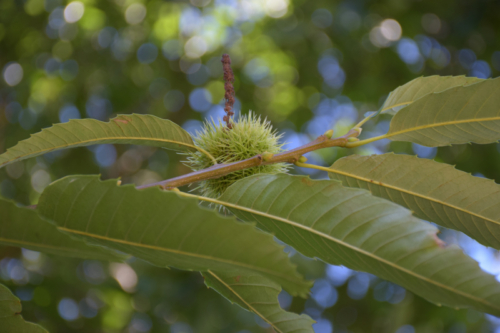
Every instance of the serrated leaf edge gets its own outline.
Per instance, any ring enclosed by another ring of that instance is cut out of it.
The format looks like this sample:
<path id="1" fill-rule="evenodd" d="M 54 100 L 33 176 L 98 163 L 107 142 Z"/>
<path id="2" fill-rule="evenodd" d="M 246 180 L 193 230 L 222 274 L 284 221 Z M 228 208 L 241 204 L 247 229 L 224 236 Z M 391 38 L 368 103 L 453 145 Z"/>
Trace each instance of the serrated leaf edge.
<path id="1" fill-rule="evenodd" d="M 248 212 L 249 213 L 258 215 L 282 222 L 307 231 L 351 249 L 352 250 L 384 263 L 400 271 L 404 272 L 421 280 L 460 295 L 491 307 L 500 310 L 500 306 L 486 301 L 485 300 L 463 292 L 432 280 L 428 278 L 391 262 L 372 253 L 359 248 L 316 230 L 298 223 L 289 220 L 281 217 L 242 206 L 215 199 L 207 198 L 185 193 L 182 195 L 193 197 L 203 201 L 205 201 Z M 369 191 L 363 190 L 365 191 L 369 193 Z"/>

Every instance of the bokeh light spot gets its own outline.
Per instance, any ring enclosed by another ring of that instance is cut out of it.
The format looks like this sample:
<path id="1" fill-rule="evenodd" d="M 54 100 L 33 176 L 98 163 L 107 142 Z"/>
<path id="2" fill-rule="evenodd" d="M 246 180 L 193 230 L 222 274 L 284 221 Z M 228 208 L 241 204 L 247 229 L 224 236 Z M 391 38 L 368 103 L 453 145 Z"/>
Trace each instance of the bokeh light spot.
<path id="1" fill-rule="evenodd" d="M 482 60 L 478 60 L 473 63 L 471 70 L 469 74 L 471 76 L 480 78 L 485 79 L 490 77 L 491 75 L 491 69 L 489 65 L 486 61 Z"/>
<path id="2" fill-rule="evenodd" d="M 80 113 L 77 107 L 71 104 L 67 104 L 62 107 L 59 112 L 59 118 L 61 123 L 67 122 L 71 119 L 80 119 L 81 117 Z"/>
<path id="3" fill-rule="evenodd" d="M 143 313 L 135 313 L 129 325 L 129 332 L 133 332 L 142 333 L 149 332 L 153 325 L 151 318 L 147 315 Z"/>
<path id="4" fill-rule="evenodd" d="M 318 305 L 323 308 L 328 308 L 333 306 L 337 301 L 338 297 L 338 293 L 336 289 L 330 284 L 328 280 L 324 279 L 319 279 L 315 281 L 314 285 L 311 289 L 311 295 Z"/>
<path id="5" fill-rule="evenodd" d="M 58 311 L 60 316 L 67 321 L 71 321 L 76 320 L 79 316 L 79 310 L 78 305 L 73 299 L 69 298 L 64 298 L 59 302 L 58 307 Z"/>
<path id="6" fill-rule="evenodd" d="M 428 147 L 424 146 L 414 143 L 412 143 L 412 148 L 415 153 L 419 157 L 424 158 L 431 159 L 435 157 L 437 153 L 437 148 L 435 147 Z"/>
<path id="7" fill-rule="evenodd" d="M 395 333 L 415 333 L 415 330 L 413 326 L 409 325 L 403 325 L 397 329 Z"/>
<path id="8" fill-rule="evenodd" d="M 314 11 L 311 18 L 312 18 L 312 23 L 319 28 L 326 28 L 332 24 L 333 20 L 332 14 L 329 10 L 322 8 L 321 8 Z"/>
<path id="9" fill-rule="evenodd" d="M 396 20 L 392 19 L 387 19 L 382 22 L 380 27 L 382 35 L 388 40 L 391 41 L 396 41 L 400 39 L 402 34 L 402 29 L 400 25 Z"/>
<path id="10" fill-rule="evenodd" d="M 117 156 L 117 154 L 116 150 L 114 146 L 110 144 L 105 144 L 101 145 L 98 145 L 94 152 L 97 163 L 102 167 L 108 167 L 112 165 L 113 165 L 116 160 Z"/>
<path id="11" fill-rule="evenodd" d="M 477 59 L 477 57 L 473 50 L 467 49 L 461 49 L 458 53 L 458 59 L 461 65 L 466 69 L 471 69 L 473 64 Z"/>
<path id="12" fill-rule="evenodd" d="M 206 42 L 203 38 L 198 36 L 194 36 L 187 41 L 184 47 L 186 56 L 190 58 L 199 58 L 204 55 L 207 50 L 208 47 Z"/>
<path id="13" fill-rule="evenodd" d="M 139 62 L 145 64 L 149 64 L 155 61 L 158 55 L 158 49 L 154 44 L 150 43 L 146 43 L 141 45 L 137 51 L 137 58 Z"/>
<path id="14" fill-rule="evenodd" d="M 315 333 L 332 333 L 333 331 L 333 325 L 329 320 L 322 318 L 318 318 L 320 319 L 317 319 L 315 324 L 312 325 L 313 328 Z"/>
<path id="15" fill-rule="evenodd" d="M 13 62 L 6 65 L 3 70 L 3 77 L 6 83 L 10 86 L 14 86 L 20 83 L 23 77 L 23 70 L 22 66 L 18 63 L 17 62 Z"/>
<path id="16" fill-rule="evenodd" d="M 210 93 L 207 89 L 203 88 L 199 88 L 192 91 L 189 97 L 189 103 L 192 109 L 199 112 L 203 112 L 208 110 L 211 107 L 212 103 L 212 97 Z"/>
<path id="17" fill-rule="evenodd" d="M 289 4 L 287 0 L 266 0 L 265 3 L 265 11 L 267 15 L 274 18 L 278 18 L 283 16 L 287 13 Z"/>
<path id="18" fill-rule="evenodd" d="M 182 54 L 182 50 L 183 50 L 181 42 L 178 40 L 174 39 L 166 42 L 162 45 L 162 52 L 165 58 L 169 60 L 175 60 L 180 58 Z"/>
<path id="19" fill-rule="evenodd" d="M 66 61 L 62 63 L 59 69 L 60 75 L 62 79 L 66 81 L 70 81 L 74 79 L 77 75 L 79 70 L 79 66 L 77 62 L 76 61 L 71 59 Z"/>
<path id="20" fill-rule="evenodd" d="M 83 16 L 85 9 L 84 5 L 83 3 L 79 1 L 69 3 L 65 8 L 64 11 L 64 18 L 66 22 L 70 23 L 74 23 L 80 20 Z"/>
<path id="21" fill-rule="evenodd" d="M 403 38 L 398 42 L 397 49 L 398 54 L 403 61 L 408 64 L 413 64 L 417 63 L 420 59 L 421 56 L 420 53 L 417 43 L 411 39 L 407 38 Z"/>
<path id="22" fill-rule="evenodd" d="M 192 135 L 195 135 L 197 131 L 199 131 L 201 130 L 203 126 L 202 122 L 197 120 L 191 119 L 192 120 L 187 120 L 187 121 L 183 123 L 182 128 Z"/>
<path id="23" fill-rule="evenodd" d="M 120 285 L 122 289 L 128 292 L 133 292 L 138 282 L 138 277 L 134 269 L 127 264 L 123 263 L 112 263 L 110 266 L 110 270 L 111 274 Z"/>
<path id="24" fill-rule="evenodd" d="M 117 32 L 115 28 L 109 27 L 105 27 L 99 32 L 98 37 L 98 43 L 100 47 L 105 48 L 106 48 L 112 44 L 113 39 Z"/>
<path id="25" fill-rule="evenodd" d="M 146 7 L 142 4 L 138 3 L 133 3 L 135 4 L 132 4 L 126 9 L 125 14 L 125 19 L 128 24 L 135 25 L 141 23 L 144 19 L 146 17 L 147 11 Z"/>
<path id="26" fill-rule="evenodd" d="M 421 23 L 425 31 L 431 34 L 436 34 L 440 31 L 441 27 L 441 21 L 438 16 L 432 13 L 427 13 L 422 16 Z"/>
<path id="27" fill-rule="evenodd" d="M 49 185 L 51 181 L 51 177 L 49 173 L 46 171 L 42 169 L 41 169 L 34 172 L 31 177 L 31 182 L 32 186 L 36 192 L 41 193 L 42 193 L 45 188 Z"/>
<path id="28" fill-rule="evenodd" d="M 20 112 L 18 119 L 19 123 L 23 129 L 28 130 L 30 129 L 37 123 L 38 117 L 36 113 L 30 109 L 25 109 Z"/>

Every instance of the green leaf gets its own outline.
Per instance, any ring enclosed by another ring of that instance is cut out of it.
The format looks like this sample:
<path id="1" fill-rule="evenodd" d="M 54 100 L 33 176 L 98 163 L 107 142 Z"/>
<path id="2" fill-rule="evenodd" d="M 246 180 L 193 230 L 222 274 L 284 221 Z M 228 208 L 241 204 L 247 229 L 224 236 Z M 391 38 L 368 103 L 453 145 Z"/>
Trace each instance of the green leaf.
<path id="1" fill-rule="evenodd" d="M 60 230 L 79 236 L 88 241 L 125 252 L 159 266 L 172 266 L 181 269 L 201 271 L 213 270 L 217 271 L 240 270 L 250 272 L 255 271 L 281 284 L 294 295 L 306 295 L 310 286 L 297 272 L 281 246 L 276 243 L 271 235 L 258 230 L 251 224 L 238 222 L 234 217 L 224 217 L 213 210 L 201 207 L 196 199 L 181 197 L 175 192 L 151 188 L 137 190 L 132 185 L 118 186 L 116 180 L 99 181 L 98 176 L 74 176 L 61 179 L 49 185 L 41 195 L 38 208 L 41 215 L 55 222 Z"/>
<path id="2" fill-rule="evenodd" d="M 454 87 L 439 93 L 428 94 L 399 111 L 392 119 L 388 133 L 380 138 L 388 138 L 395 141 L 407 141 L 427 146 L 441 146 L 453 144 L 460 144 L 472 142 L 482 144 L 492 143 L 500 139 L 500 78 L 481 81 L 472 85 Z"/>
<path id="3" fill-rule="evenodd" d="M 133 115 L 121 115 L 106 122 L 99 121 L 94 119 L 73 119 L 66 123 L 57 124 L 33 135 L 29 138 L 20 142 L 0 156 L 0 167 L 7 165 L 14 162 L 41 155 L 56 150 L 99 144 L 130 144 L 154 146 L 179 151 L 198 150 L 207 153 L 195 146 L 189 133 L 173 122 L 150 115 L 131 114 Z"/>
<path id="4" fill-rule="evenodd" d="M 25 321 L 21 315 L 22 307 L 20 300 L 12 294 L 8 288 L 2 284 L 0 284 L 0 327 L 2 333 L 48 333 L 45 329 L 38 325 Z"/>
<path id="5" fill-rule="evenodd" d="M 474 77 L 456 76 L 445 76 L 433 75 L 435 76 L 421 77 L 417 78 L 403 85 L 392 91 L 384 103 L 381 108 L 381 113 L 386 113 L 395 114 L 402 108 L 410 104 L 424 96 L 433 93 L 438 93 L 453 87 L 463 86 L 479 82 L 485 80 Z"/>
<path id="6" fill-rule="evenodd" d="M 374 195 L 388 199 L 412 210 L 417 217 L 434 222 L 443 226 L 461 231 L 485 245 L 500 249 L 500 186 L 493 181 L 473 176 L 467 173 L 457 170 L 450 165 L 406 155 L 391 154 L 365 156 L 353 155 L 339 159 L 331 167 L 330 178 L 342 181 L 345 186 L 364 188 L 370 191 Z"/>
<path id="7" fill-rule="evenodd" d="M 274 234 L 281 240 L 309 257 L 317 257 L 330 264 L 343 265 L 352 269 L 369 272 L 396 283 L 433 302 L 458 308 L 469 307 L 500 316 L 500 285 L 493 276 L 483 272 L 475 261 L 468 257 L 456 246 L 444 247 L 444 243 L 436 237 L 437 228 L 412 216 L 410 211 L 387 200 L 373 196 L 366 190 L 343 187 L 340 182 L 329 180 L 314 181 L 306 177 L 283 175 L 256 175 L 239 181 L 230 187 L 219 199 L 210 201 L 226 206 L 243 220 L 256 221 L 259 227 Z"/>
<path id="8" fill-rule="evenodd" d="M 278 333 L 315 333 L 311 325 L 315 322 L 308 316 L 284 311 L 280 306 L 278 300 L 278 296 L 281 290 L 280 286 L 272 281 L 262 276 L 255 274 L 241 274 L 236 272 L 226 273 L 208 271 L 203 274 L 207 286 L 214 289 L 223 296 L 230 301 L 237 304 L 246 310 L 254 313 L 260 317 L 266 322 Z"/>
<path id="9" fill-rule="evenodd" d="M 89 245 L 80 240 L 71 237 L 57 230 L 55 226 L 41 218 L 34 209 L 19 207 L 13 202 L 0 198 L 0 213 L 2 217 L 0 221 L 0 244 L 19 247 L 41 252 L 64 256 L 88 259 L 119 261 L 124 260 L 125 256 L 119 254 L 111 250 L 98 246 Z"/>

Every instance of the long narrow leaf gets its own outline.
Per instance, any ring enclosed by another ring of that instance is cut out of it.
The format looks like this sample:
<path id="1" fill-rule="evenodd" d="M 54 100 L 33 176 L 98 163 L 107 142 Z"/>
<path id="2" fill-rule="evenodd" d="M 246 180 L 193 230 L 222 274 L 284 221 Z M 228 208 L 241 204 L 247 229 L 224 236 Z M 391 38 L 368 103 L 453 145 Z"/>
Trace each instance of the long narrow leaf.
<path id="1" fill-rule="evenodd" d="M 8 288 L 2 284 L 0 284 L 0 332 L 5 333 L 48 333 L 45 329 L 38 325 L 25 321 L 21 315 L 22 307 L 20 300 L 12 294 Z"/>
<path id="2" fill-rule="evenodd" d="M 262 276 L 255 274 L 225 273 L 208 271 L 203 274 L 207 286 L 213 288 L 223 296 L 232 302 L 237 304 L 246 310 L 254 313 L 260 317 L 266 322 L 278 333 L 313 333 L 312 325 L 314 322 L 309 316 L 296 314 L 287 312 L 280 307 L 278 300 L 278 295 L 282 288 L 274 282 Z"/>
<path id="3" fill-rule="evenodd" d="M 27 208 L 19 207 L 14 203 L 0 198 L 0 244 L 21 247 L 32 250 L 52 254 L 87 259 L 118 261 L 124 260 L 125 256 L 119 254 L 114 251 L 98 246 L 89 245 L 80 240 L 71 237 L 61 232 L 52 224 L 42 219 L 35 210 Z"/>
<path id="4" fill-rule="evenodd" d="M 437 237 L 435 227 L 412 216 L 408 210 L 387 200 L 373 196 L 365 190 L 342 187 L 340 182 L 330 180 L 314 181 L 304 177 L 284 175 L 256 175 L 239 181 L 230 187 L 220 199 L 211 201 L 224 205 L 244 220 L 257 222 L 259 227 L 273 233 L 280 239 L 309 257 L 317 257 L 330 264 L 341 264 L 353 269 L 369 272 L 396 283 L 435 303 L 457 307 L 469 307 L 500 316 L 500 285 L 494 277 L 482 271 L 476 262 L 467 256 L 456 246 L 446 247 Z"/>
<path id="5" fill-rule="evenodd" d="M 374 195 L 388 199 L 412 210 L 416 216 L 465 233 L 485 245 L 500 249 L 500 186 L 493 181 L 473 176 L 467 173 L 457 170 L 450 165 L 406 155 L 384 154 L 385 155 L 362 156 L 353 155 L 337 160 L 331 167 L 330 178 L 342 181 L 345 186 L 364 188 L 370 190 Z"/>
<path id="6" fill-rule="evenodd" d="M 441 146 L 453 144 L 460 144 L 472 142 L 482 144 L 497 142 L 500 138 L 500 78 L 486 80 L 470 85 L 454 87 L 439 93 L 428 94 L 399 111 L 391 120 L 389 132 L 382 137 L 397 141 L 408 141 L 427 146 Z"/>
<path id="7" fill-rule="evenodd" d="M 131 114 L 133 115 L 121 115 L 107 122 L 103 122 L 93 119 L 85 119 L 71 120 L 66 123 L 57 124 L 38 133 L 10 148 L 4 154 L 0 155 L 0 167 L 11 163 L 57 150 L 105 143 L 112 144 L 131 144 L 152 146 L 181 151 L 194 150 L 201 150 L 195 146 L 189 133 L 173 122 L 150 115 Z"/>
<path id="8" fill-rule="evenodd" d="M 92 242 L 128 253 L 159 266 L 172 266 L 181 269 L 203 271 L 211 270 L 218 271 L 239 270 L 260 273 L 281 284 L 292 294 L 305 296 L 311 284 L 303 280 L 289 260 L 282 247 L 274 241 L 272 235 L 259 231 L 251 224 L 237 222 L 235 218 L 224 217 L 210 209 L 200 207 L 195 199 L 181 197 L 174 192 L 163 191 L 158 188 L 136 190 L 132 185 L 118 186 L 116 180 L 100 181 L 97 176 L 71 176 L 57 181 L 47 187 L 40 198 L 38 209 L 41 215 L 56 222 L 58 229 Z"/>
<path id="9" fill-rule="evenodd" d="M 443 76 L 433 75 L 435 76 L 421 77 L 417 78 L 399 87 L 390 93 L 381 108 L 383 114 L 384 113 L 396 114 L 400 109 L 412 103 L 422 97 L 429 94 L 441 92 L 450 88 L 454 87 L 467 85 L 479 82 L 485 80 L 474 77 L 456 76 Z"/>

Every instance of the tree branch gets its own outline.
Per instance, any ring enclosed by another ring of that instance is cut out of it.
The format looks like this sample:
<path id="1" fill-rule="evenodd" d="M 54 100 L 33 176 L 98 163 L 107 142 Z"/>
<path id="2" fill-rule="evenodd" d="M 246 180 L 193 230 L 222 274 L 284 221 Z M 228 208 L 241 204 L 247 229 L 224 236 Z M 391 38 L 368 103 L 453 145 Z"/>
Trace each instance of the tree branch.
<path id="1" fill-rule="evenodd" d="M 332 139 L 325 135 L 319 136 L 316 140 L 297 148 L 274 155 L 270 158 L 264 160 L 260 154 L 245 160 L 235 162 L 226 164 L 220 164 L 201 170 L 155 183 L 138 186 L 137 189 L 140 189 L 157 186 L 167 189 L 170 189 L 196 182 L 205 180 L 218 178 L 233 172 L 261 165 L 266 165 L 283 162 L 294 164 L 298 161 L 301 156 L 309 152 L 324 148 L 333 147 L 346 147 L 349 138 L 359 136 L 360 130 L 352 129 L 346 135 Z"/>

